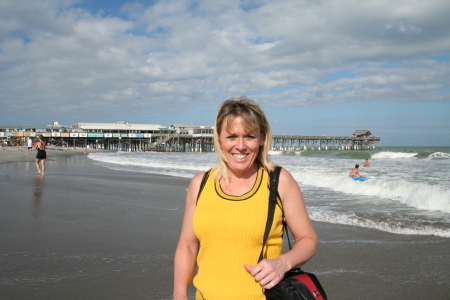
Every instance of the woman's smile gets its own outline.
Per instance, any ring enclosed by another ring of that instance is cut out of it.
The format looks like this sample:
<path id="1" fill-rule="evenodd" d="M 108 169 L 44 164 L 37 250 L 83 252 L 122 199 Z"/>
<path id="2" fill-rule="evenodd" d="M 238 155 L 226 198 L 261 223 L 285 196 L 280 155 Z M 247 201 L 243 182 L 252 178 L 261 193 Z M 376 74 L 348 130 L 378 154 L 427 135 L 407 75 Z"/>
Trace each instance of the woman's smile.
<path id="1" fill-rule="evenodd" d="M 254 173 L 255 167 L 255 162 L 259 152 L 260 146 L 264 144 L 264 139 L 260 133 L 253 133 L 246 131 L 242 122 L 242 118 L 238 116 L 239 117 L 235 117 L 228 128 L 223 123 L 219 139 L 222 152 L 226 160 L 228 166 L 232 172 L 243 174 L 244 173 L 249 171 Z"/>
<path id="2" fill-rule="evenodd" d="M 232 154 L 233 156 L 239 159 L 243 159 L 247 157 L 249 155 L 242 155 L 236 154 Z"/>

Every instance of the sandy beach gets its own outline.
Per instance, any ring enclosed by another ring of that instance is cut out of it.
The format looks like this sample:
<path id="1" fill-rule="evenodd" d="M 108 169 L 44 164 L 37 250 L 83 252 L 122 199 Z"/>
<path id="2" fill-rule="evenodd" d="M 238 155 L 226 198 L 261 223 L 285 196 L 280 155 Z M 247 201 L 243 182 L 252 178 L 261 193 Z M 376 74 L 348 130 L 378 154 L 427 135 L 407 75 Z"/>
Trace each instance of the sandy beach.
<path id="1" fill-rule="evenodd" d="M 19 148 L 12 146 L 8 147 L 0 147 L 0 164 L 4 163 L 15 162 L 34 162 L 36 155 L 36 151 L 33 146 L 32 154 L 27 154 L 27 147 L 21 145 Z M 46 148 L 47 155 L 49 158 L 56 157 L 65 157 L 73 155 L 82 155 L 91 153 L 102 152 L 113 152 L 108 150 L 94 149 L 86 149 L 78 147 L 60 147 L 50 146 Z"/>
<path id="2" fill-rule="evenodd" d="M 0 241 L 0 294 L 2 299 L 171 299 L 172 289 L 173 257 L 181 224 L 184 206 L 184 197 L 189 180 L 184 178 L 112 170 L 96 165 L 83 153 L 85 149 L 61 148 L 49 148 L 45 176 L 37 175 L 34 163 L 35 150 L 31 156 L 12 147 L 0 149 Z M 450 299 L 450 239 L 431 236 L 400 235 L 348 226 L 313 222 L 320 239 L 318 254 L 304 266 L 305 270 L 314 272 L 320 279 L 330 299 Z"/>

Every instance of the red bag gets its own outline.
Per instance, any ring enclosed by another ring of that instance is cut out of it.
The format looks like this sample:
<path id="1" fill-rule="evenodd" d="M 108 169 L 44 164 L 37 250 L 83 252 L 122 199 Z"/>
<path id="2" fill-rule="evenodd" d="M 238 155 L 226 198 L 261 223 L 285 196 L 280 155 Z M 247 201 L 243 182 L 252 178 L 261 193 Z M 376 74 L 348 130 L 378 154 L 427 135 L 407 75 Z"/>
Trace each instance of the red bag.
<path id="1" fill-rule="evenodd" d="M 326 293 L 315 275 L 311 273 L 303 272 L 300 268 L 287 272 L 283 280 L 271 289 L 265 291 L 266 300 L 327 300 Z"/>
<path id="2" fill-rule="evenodd" d="M 299 267 L 286 273 L 282 281 L 272 288 L 264 291 L 267 300 L 327 300 L 326 293 L 315 275 L 311 273 L 303 272 Z M 259 261 L 263 260 L 263 250 L 273 221 L 273 217 L 276 203 L 277 203 L 276 197 L 280 171 L 281 167 L 276 167 L 274 171 L 270 175 L 270 185 L 269 208 L 263 242 L 263 247 L 260 254 Z M 286 224 L 283 225 L 288 238 L 289 248 L 292 249 L 289 238 L 289 233 Z"/>

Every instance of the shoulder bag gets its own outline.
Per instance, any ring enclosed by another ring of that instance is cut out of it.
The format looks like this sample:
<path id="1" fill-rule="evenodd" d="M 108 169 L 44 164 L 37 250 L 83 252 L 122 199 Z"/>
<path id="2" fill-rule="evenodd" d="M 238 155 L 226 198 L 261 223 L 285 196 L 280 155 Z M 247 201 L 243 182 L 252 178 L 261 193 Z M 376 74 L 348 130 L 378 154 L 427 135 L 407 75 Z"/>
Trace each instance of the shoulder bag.
<path id="1" fill-rule="evenodd" d="M 264 290 L 265 295 L 267 300 L 327 300 L 326 294 L 322 286 L 317 278 L 314 274 L 302 271 L 301 268 L 294 268 L 286 273 L 282 281 L 272 288 Z M 259 261 L 263 260 L 263 254 L 264 246 L 266 242 L 272 225 L 275 208 L 277 204 L 278 185 L 281 168 L 277 166 L 274 171 L 270 173 L 270 186 L 269 207 L 267 220 L 263 243 L 263 248 L 260 255 Z M 287 224 L 283 224 L 285 230 L 288 238 L 289 248 L 292 249 L 287 228 Z"/>

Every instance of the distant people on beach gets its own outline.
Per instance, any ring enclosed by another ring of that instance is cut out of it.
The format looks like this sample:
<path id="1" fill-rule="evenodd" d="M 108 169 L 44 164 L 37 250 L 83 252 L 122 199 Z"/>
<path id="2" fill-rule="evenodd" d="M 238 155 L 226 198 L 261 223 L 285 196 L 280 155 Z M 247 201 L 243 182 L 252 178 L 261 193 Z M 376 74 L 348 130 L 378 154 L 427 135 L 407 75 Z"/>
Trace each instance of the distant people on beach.
<path id="1" fill-rule="evenodd" d="M 37 151 L 36 159 L 35 161 L 37 170 L 37 174 L 42 174 L 43 176 L 45 171 L 46 151 L 46 144 L 44 140 L 42 135 L 40 135 L 37 143 L 36 143 L 35 147 Z"/>
<path id="2" fill-rule="evenodd" d="M 32 151 L 33 141 L 31 137 L 28 137 L 27 142 L 27 154 L 31 155 L 32 153 Z"/>
<path id="3" fill-rule="evenodd" d="M 196 300 L 213 299 L 266 299 L 263 290 L 271 289 L 281 281 L 286 272 L 295 266 L 301 266 L 315 254 L 317 247 L 317 236 L 309 218 L 301 192 L 295 180 L 287 170 L 281 169 L 278 188 L 278 196 L 272 226 L 267 242 L 263 246 L 263 235 L 267 220 L 269 199 L 269 175 L 276 167 L 268 155 L 272 139 L 271 129 L 264 113 L 256 102 L 244 98 L 225 100 L 220 106 L 216 117 L 214 129 L 214 142 L 218 157 L 218 165 L 207 172 L 197 174 L 191 181 L 187 192 L 184 219 L 174 261 L 174 300 L 188 300 L 187 291 L 197 266 L 198 270 L 193 281 L 196 291 Z M 292 233 L 296 242 L 291 251 L 282 254 L 283 242 L 283 224 L 284 218 Z M 264 247 L 264 259 L 258 260 Z"/>
<path id="4" fill-rule="evenodd" d="M 370 161 L 369 163 L 368 159 L 366 159 L 363 165 L 363 167 L 370 167 Z"/>
<path id="5" fill-rule="evenodd" d="M 16 138 L 16 142 L 17 150 L 21 149 L 18 147 L 20 147 L 21 139 L 20 137 L 19 137 Z"/>
<path id="6" fill-rule="evenodd" d="M 353 168 L 350 172 L 348 176 L 354 178 L 361 177 L 360 173 L 359 172 L 359 165 L 357 164 L 356 163 L 355 168 Z"/>

